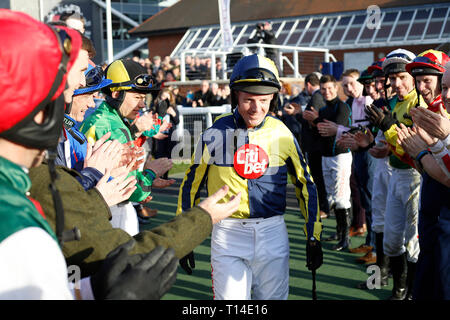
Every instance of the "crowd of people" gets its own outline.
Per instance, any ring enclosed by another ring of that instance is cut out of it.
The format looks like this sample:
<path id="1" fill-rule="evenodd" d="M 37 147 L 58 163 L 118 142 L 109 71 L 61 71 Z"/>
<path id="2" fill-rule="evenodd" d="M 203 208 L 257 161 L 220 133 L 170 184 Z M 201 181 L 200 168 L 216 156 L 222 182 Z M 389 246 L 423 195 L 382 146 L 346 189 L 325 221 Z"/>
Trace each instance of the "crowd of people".
<path id="1" fill-rule="evenodd" d="M 168 55 L 162 60 L 160 56 L 155 56 L 151 59 L 147 58 L 144 59 L 134 55 L 131 59 L 147 69 L 146 73 L 154 77 L 155 85 L 161 88 L 167 87 L 173 96 L 174 100 L 174 105 L 180 105 L 184 107 L 220 106 L 226 104 L 230 104 L 230 91 L 228 85 L 221 85 L 216 82 L 211 82 L 207 80 L 211 78 L 210 71 L 211 58 L 205 58 L 186 56 L 186 70 L 187 76 L 186 80 L 202 80 L 198 89 L 190 89 L 182 95 L 179 87 L 170 82 L 180 81 L 180 58 L 171 59 Z M 221 60 L 216 62 L 216 70 L 221 71 Z M 153 96 L 147 96 L 147 103 L 151 106 Z M 106 68 L 107 64 L 102 67 Z"/>
<path id="2" fill-rule="evenodd" d="M 225 203 L 219 202 L 228 192 L 229 188 L 225 185 L 217 192 L 174 219 L 149 231 L 140 231 L 134 204 L 139 207 L 152 200 L 152 188 L 165 188 L 175 181 L 162 177 L 173 165 L 168 158 L 145 158 L 142 146 L 149 137 L 162 137 L 171 126 L 153 111 L 143 113 L 146 95 L 159 90 L 145 68 L 130 59 L 113 61 L 104 71 L 90 60 L 96 54 L 92 42 L 78 30 L 68 27 L 65 21 L 44 24 L 23 13 L 0 8 L 0 37 L 2 41 L 2 60 L 0 64 L 5 76 L 4 89 L 1 94 L 0 141 L 0 257 L 0 298 L 6 299 L 160 299 L 175 282 L 178 259 L 184 256 L 209 236 L 213 225 L 236 210 L 240 201 L 240 193 Z M 105 99 L 92 114 L 85 118 L 87 109 L 95 107 L 93 97 L 101 89 Z M 73 283 L 68 281 L 68 265 L 78 270 Z M 166 101 L 161 90 L 159 99 Z"/>
<path id="3" fill-rule="evenodd" d="M 151 57 L 141 58 L 140 55 L 134 55 L 132 58 L 133 61 L 137 62 L 147 69 L 147 73 L 153 75 L 159 83 L 174 81 L 181 81 L 181 65 L 180 67 L 181 60 L 177 57 L 172 59 L 169 55 L 162 58 L 158 55 Z M 186 80 L 200 80 L 211 79 L 211 67 L 212 61 L 210 57 L 193 56 L 187 55 L 185 57 L 185 64 Z M 218 59 L 215 63 L 216 74 L 221 75 L 223 71 L 222 61 Z"/>
<path id="4" fill-rule="evenodd" d="M 411 299 L 449 299 L 450 285 L 448 280 L 449 253 L 448 232 L 450 159 L 448 153 L 450 99 L 448 88 L 450 76 L 450 58 L 443 52 L 430 49 L 417 55 L 407 50 L 399 48 L 380 60 L 376 61 L 361 73 L 355 69 L 345 70 L 340 83 L 347 100 L 341 100 L 338 96 L 338 82 L 332 75 L 309 74 L 305 78 L 304 91 L 279 105 L 282 109 L 275 114 L 291 129 L 306 156 L 317 189 L 322 220 L 333 214 L 336 220 L 336 233 L 323 241 L 337 241 L 333 249 L 366 254 L 356 260 L 360 263 L 377 264 L 381 273 L 381 285 L 387 286 L 390 273 L 393 279 L 393 289 L 390 299 L 396 300 Z M 350 238 L 356 235 L 366 235 L 365 241 L 360 247 L 352 248 Z M 368 289 L 366 282 L 357 285 L 362 289 Z"/>
<path id="5" fill-rule="evenodd" d="M 298 87 L 289 98 L 281 82 L 276 65 L 271 59 L 257 54 L 246 55 L 234 65 L 228 87 L 203 81 L 200 89 L 183 97 L 167 77 L 175 76 L 179 61 L 156 57 L 151 60 L 119 59 L 104 67 L 94 65 L 95 48 L 78 25 L 63 20 L 46 25 L 21 12 L 0 9 L 1 68 L 3 89 L 0 95 L 0 256 L 0 299 L 160 299 L 175 282 L 178 262 L 189 275 L 195 267 L 194 249 L 211 234 L 211 262 L 214 299 L 287 299 L 289 294 L 289 239 L 283 216 L 286 208 L 286 185 L 290 179 L 295 187 L 306 238 L 306 265 L 313 275 L 323 263 L 322 241 L 336 241 L 333 250 L 364 253 L 359 262 L 378 265 L 382 284 L 387 286 L 390 273 L 393 279 L 392 300 L 417 299 L 449 299 L 450 169 L 450 58 L 443 52 L 430 49 L 417 55 L 404 49 L 396 49 L 361 72 L 352 68 L 343 72 L 341 84 L 331 75 L 308 74 L 302 92 Z M 150 209 L 154 188 L 167 188 L 176 181 L 166 174 L 172 168 L 170 135 L 179 121 L 178 104 L 194 108 L 230 104 L 232 112 L 218 116 L 213 125 L 202 133 L 180 188 L 175 219 L 143 232 L 139 227 L 157 213 Z M 325 240 L 322 236 L 322 220 L 331 216 L 336 219 L 336 233 Z M 355 235 L 366 235 L 365 244 L 352 249 L 350 238 Z M 79 269 L 79 279 L 68 282 L 68 265 Z M 200 202 L 200 191 L 205 186 L 209 196 Z M 347 97 L 345 102 L 338 97 L 339 84 Z M 98 107 L 94 101 L 100 91 L 102 100 Z M 365 282 L 357 286 L 362 289 L 369 288 Z M 154 149 L 146 149 L 150 140 Z"/>

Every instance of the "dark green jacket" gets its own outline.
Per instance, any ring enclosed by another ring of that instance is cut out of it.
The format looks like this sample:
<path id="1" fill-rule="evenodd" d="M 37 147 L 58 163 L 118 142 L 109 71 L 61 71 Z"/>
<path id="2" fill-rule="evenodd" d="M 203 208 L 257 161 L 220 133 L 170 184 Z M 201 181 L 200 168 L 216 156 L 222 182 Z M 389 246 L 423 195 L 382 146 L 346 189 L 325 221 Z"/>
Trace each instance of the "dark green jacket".
<path id="1" fill-rule="evenodd" d="M 135 140 L 129 129 L 116 110 L 105 102 L 103 102 L 89 117 L 84 120 L 79 130 L 85 135 L 89 142 L 93 143 L 109 132 L 111 132 L 111 136 L 109 140 L 117 140 L 122 144 Z M 144 171 L 134 170 L 129 174 L 136 177 L 137 181 L 136 185 L 136 189 L 130 197 L 129 201 L 139 202 L 145 200 L 151 193 L 151 186 L 155 177 L 151 174 Z"/>
<path id="2" fill-rule="evenodd" d="M 65 230 L 77 227 L 81 232 L 81 241 L 65 242 L 62 249 L 68 265 L 78 265 L 81 269 L 83 278 L 97 272 L 105 256 L 118 246 L 128 241 L 132 238 L 129 234 L 120 229 L 112 227 L 109 221 L 111 217 L 109 208 L 96 188 L 86 191 L 74 177 L 79 173 L 70 169 L 57 166 L 58 179 L 56 184 L 62 199 L 65 215 Z M 209 236 L 212 230 L 212 223 L 210 215 L 198 206 L 149 231 L 141 232 L 133 237 L 137 243 L 130 254 L 147 253 L 159 245 L 174 248 L 178 258 L 184 257 Z M 50 225 L 55 230 L 55 213 L 52 197 L 48 188 L 50 181 L 47 164 L 43 164 L 37 168 L 31 169 L 29 175 L 32 181 L 31 196 L 40 202 Z"/>
<path id="3" fill-rule="evenodd" d="M 33 227 L 39 227 L 46 231 L 52 237 L 56 240 L 56 236 L 46 221 L 39 213 L 33 203 L 27 197 L 27 193 L 30 189 L 31 183 L 27 173 L 18 165 L 0 156 L 0 242 L 7 238 L 14 233 L 26 228 Z"/>

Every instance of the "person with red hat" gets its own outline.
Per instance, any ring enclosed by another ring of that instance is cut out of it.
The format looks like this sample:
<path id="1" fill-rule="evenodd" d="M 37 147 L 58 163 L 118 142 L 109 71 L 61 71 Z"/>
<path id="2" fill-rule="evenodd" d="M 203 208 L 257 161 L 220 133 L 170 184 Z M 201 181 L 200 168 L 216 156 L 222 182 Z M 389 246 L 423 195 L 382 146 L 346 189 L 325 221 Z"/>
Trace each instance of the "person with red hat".
<path id="1" fill-rule="evenodd" d="M 338 145 L 352 145 L 356 148 L 368 150 L 369 154 L 374 157 L 375 163 L 375 167 L 373 177 L 373 188 L 371 197 L 372 207 L 372 219 L 371 226 L 375 236 L 375 242 L 376 264 L 380 269 L 380 286 L 388 286 L 389 257 L 384 254 L 383 247 L 384 217 L 386 211 L 388 187 L 392 173 L 392 169 L 388 162 L 390 150 L 382 131 L 373 126 L 372 130 L 362 131 L 358 131 L 354 134 L 347 134 L 338 141 Z M 380 98 L 374 100 L 373 104 L 379 108 L 391 110 L 397 101 L 397 97 L 390 86 L 388 77 L 387 80 L 382 69 L 382 64 L 385 59 L 384 57 L 370 65 L 367 70 L 374 80 L 376 89 Z M 368 289 L 367 281 L 358 284 L 357 287 L 361 289 Z"/>
<path id="2" fill-rule="evenodd" d="M 449 115 L 444 109 L 444 101 L 447 102 L 449 81 L 450 77 L 445 68 L 450 59 L 444 52 L 433 50 L 427 50 L 420 54 L 410 63 L 406 65 L 406 70 L 415 78 L 418 95 L 427 103 L 429 109 L 419 108 L 410 111 L 414 124 L 414 128 L 401 127 L 397 129 L 399 142 L 415 161 L 416 168 L 422 175 L 418 229 L 420 250 L 416 271 L 416 279 L 414 285 L 414 290 L 411 294 L 414 299 L 442 299 L 443 297 L 440 287 L 441 271 L 435 267 L 440 265 L 442 257 L 436 253 L 440 215 L 442 211 L 447 212 L 450 205 L 450 182 L 450 161 L 445 161 L 449 156 L 446 146 L 450 144 L 450 132 L 442 132 L 436 138 L 435 133 L 430 134 L 425 123 L 430 121 L 425 119 L 440 119 L 448 123 Z M 432 152 L 441 152 L 443 156 L 438 156 Z M 443 100 L 441 93 L 445 94 Z"/>
<path id="3" fill-rule="evenodd" d="M 399 48 L 388 54 L 382 65 L 383 70 L 397 96 L 398 100 L 391 113 L 386 109 L 382 110 L 374 105 L 366 106 L 366 115 L 372 125 L 376 126 L 383 132 L 392 153 L 389 159 L 389 163 L 393 169 L 387 192 L 387 201 L 388 205 L 386 209 L 383 237 L 384 254 L 389 256 L 394 285 L 390 299 L 395 300 L 411 299 L 416 265 L 420 249 L 418 239 L 418 231 L 417 226 L 421 177 L 419 173 L 415 170 L 413 161 L 397 141 L 398 136 L 397 129 L 399 125 L 413 126 L 410 111 L 416 107 L 419 103 L 421 107 L 427 108 L 426 103 L 418 99 L 414 79 L 406 70 L 406 65 L 416 58 L 415 54 L 407 50 Z"/>
<path id="4" fill-rule="evenodd" d="M 375 85 L 375 80 L 374 78 L 367 68 L 367 69 L 363 70 L 357 80 L 359 82 L 364 85 L 363 96 L 369 96 L 371 97 L 373 101 L 377 100 L 380 98 L 380 94 L 376 88 Z"/>
<path id="5" fill-rule="evenodd" d="M 81 39 L 78 32 L 61 26 L 53 28 L 38 21 L 23 13 L 0 9 L 0 37 L 2 45 L 0 65 L 3 89 L 0 94 L 0 215 L 0 297 L 4 299 L 74 299 L 67 280 L 67 267 L 60 248 L 65 238 L 57 223 L 56 234 L 47 222 L 39 202 L 29 197 L 30 181 L 27 171 L 41 163 L 47 150 L 50 174 L 54 174 L 54 154 L 62 128 L 65 101 L 70 101 L 74 89 L 80 84 L 87 61 L 87 53 L 81 52 Z M 89 278 L 82 279 L 75 293 L 78 298 L 117 299 L 133 297 L 138 298 L 159 298 L 175 281 L 177 260 L 172 249 L 166 250 L 161 247 L 145 255 L 128 256 L 127 252 L 132 248 L 134 242 L 129 242 L 110 253 L 100 272 Z M 61 201 L 52 181 L 50 188 L 56 204 Z M 58 210 L 59 218 L 63 220 L 63 212 Z M 145 284 L 151 281 L 152 287 Z"/>
<path id="6" fill-rule="evenodd" d="M 442 76 L 445 71 L 445 64 L 450 62 L 450 58 L 444 52 L 431 49 L 425 51 L 420 54 L 411 62 L 406 65 L 406 71 L 414 77 L 418 97 L 422 98 L 428 104 L 428 110 L 434 112 L 438 112 L 441 106 L 443 109 L 443 104 L 441 96 L 441 82 Z"/>

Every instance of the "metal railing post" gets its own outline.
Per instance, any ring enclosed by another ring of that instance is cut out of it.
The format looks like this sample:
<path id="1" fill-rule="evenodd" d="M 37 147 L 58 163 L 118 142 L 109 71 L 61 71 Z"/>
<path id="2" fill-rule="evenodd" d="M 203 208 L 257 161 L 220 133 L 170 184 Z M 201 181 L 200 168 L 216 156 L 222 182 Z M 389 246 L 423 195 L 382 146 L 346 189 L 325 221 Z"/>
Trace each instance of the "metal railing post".
<path id="1" fill-rule="evenodd" d="M 181 53 L 180 62 L 180 67 L 181 65 L 180 73 L 180 77 L 181 81 L 186 81 L 186 74 L 185 57 L 185 52 L 183 52 Z"/>
<path id="2" fill-rule="evenodd" d="M 329 63 L 330 61 L 330 57 L 329 52 L 328 50 L 324 52 L 324 62 Z"/>
<path id="3" fill-rule="evenodd" d="M 227 80 L 227 72 L 226 74 L 227 67 L 226 58 L 226 54 L 222 54 L 224 55 L 221 55 L 222 71 L 221 69 L 222 74 L 221 75 L 221 79 L 226 80 Z"/>
<path id="4" fill-rule="evenodd" d="M 278 64 L 280 69 L 280 73 L 283 74 L 284 74 L 284 70 L 283 57 L 282 53 L 279 49 L 278 52 L 278 57 L 277 55 L 278 60 Z"/>
<path id="5" fill-rule="evenodd" d="M 213 123 L 212 120 L 212 113 L 210 112 L 209 111 L 206 115 L 206 126 L 207 128 L 211 127 Z"/>
<path id="6" fill-rule="evenodd" d="M 184 141 L 184 116 L 182 110 L 183 106 L 179 105 L 177 107 L 179 114 L 179 122 L 176 129 L 178 134 L 178 136 L 181 140 L 179 141 Z"/>
<path id="7" fill-rule="evenodd" d="M 215 53 L 211 53 L 211 80 L 215 81 L 216 79 L 216 58 Z"/>
<path id="8" fill-rule="evenodd" d="M 294 50 L 293 54 L 294 70 L 294 76 L 295 78 L 299 78 L 299 66 L 298 51 L 296 50 Z"/>

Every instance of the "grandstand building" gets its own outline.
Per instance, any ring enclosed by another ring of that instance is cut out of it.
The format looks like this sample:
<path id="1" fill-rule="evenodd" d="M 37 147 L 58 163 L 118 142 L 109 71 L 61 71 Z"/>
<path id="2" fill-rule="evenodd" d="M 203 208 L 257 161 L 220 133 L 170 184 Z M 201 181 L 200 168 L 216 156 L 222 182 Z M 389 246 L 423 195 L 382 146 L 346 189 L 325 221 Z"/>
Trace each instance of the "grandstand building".
<path id="1" fill-rule="evenodd" d="M 251 0 L 245 1 L 231 0 L 230 13 L 234 51 L 240 50 L 254 34 L 256 23 L 270 21 L 276 36 L 276 44 L 283 46 L 282 53 L 285 57 L 280 60 L 285 75 L 304 75 L 313 71 L 321 71 L 322 62 L 342 61 L 344 69 L 352 67 L 361 70 L 394 49 L 400 47 L 418 53 L 430 48 L 449 52 L 450 28 L 450 3 L 445 1 L 418 1 L 378 0 L 375 7 L 372 0 L 321 1 L 317 0 L 302 1 L 290 0 Z M 149 55 L 180 57 L 186 54 L 193 55 L 208 55 L 215 52 L 221 52 L 221 32 L 219 18 L 218 1 L 204 0 L 182 0 L 157 13 L 128 32 L 134 37 L 148 38 Z M 322 49 L 326 51 L 313 51 Z"/>
<path id="2" fill-rule="evenodd" d="M 56 21 L 63 12 L 74 12 L 78 13 L 85 19 L 86 23 L 85 27 L 87 36 L 93 40 L 97 53 L 94 62 L 98 63 L 102 63 L 107 60 L 107 49 L 106 4 L 106 0 L 0 0 L 0 8 L 5 8 L 25 12 L 37 19 L 45 22 Z M 111 0 L 112 22 L 113 54 L 117 58 L 128 56 L 137 50 L 147 54 L 146 38 L 131 37 L 128 30 L 139 25 L 148 18 L 178 1 L 179 0 Z"/>

